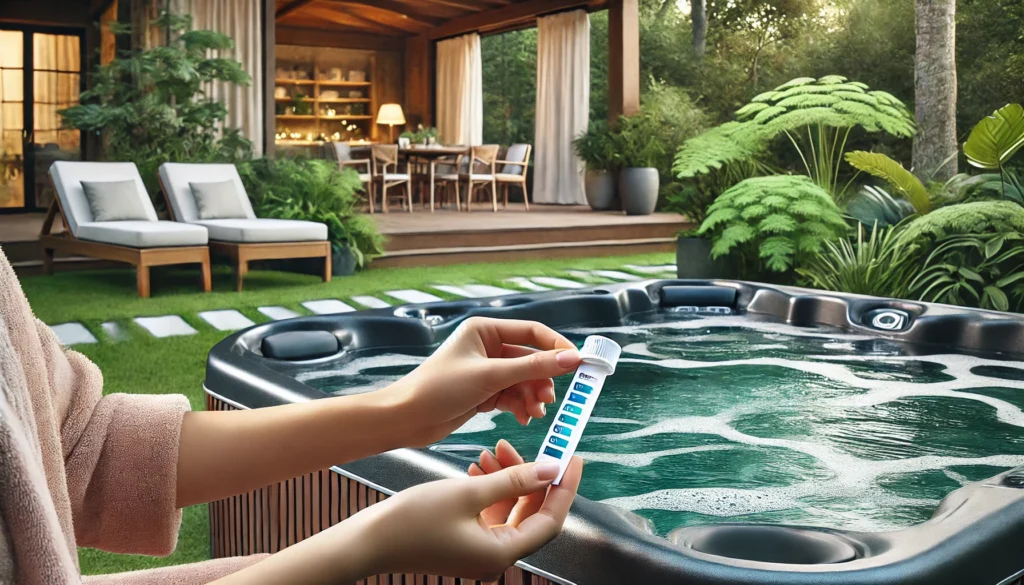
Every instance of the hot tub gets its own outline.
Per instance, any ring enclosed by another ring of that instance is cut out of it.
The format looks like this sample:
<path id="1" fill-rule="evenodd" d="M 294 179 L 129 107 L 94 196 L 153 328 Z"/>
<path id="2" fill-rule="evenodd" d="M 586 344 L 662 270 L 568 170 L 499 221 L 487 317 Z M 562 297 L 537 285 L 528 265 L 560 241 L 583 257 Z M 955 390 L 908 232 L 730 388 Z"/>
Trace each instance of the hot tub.
<path id="1" fill-rule="evenodd" d="M 580 492 L 561 536 L 505 573 L 505 584 L 576 583 L 582 585 L 669 583 L 703 585 L 776 584 L 999 585 L 1020 582 L 1024 561 L 1024 316 L 740 282 L 668 280 L 623 284 L 582 291 L 540 293 L 296 319 L 256 326 L 221 341 L 210 353 L 205 384 L 209 409 L 255 408 L 378 389 L 412 370 L 464 319 L 472 315 L 538 320 L 580 342 L 592 332 L 611 337 L 624 346 L 619 368 L 608 383 L 578 451 L 587 461 Z M 397 492 L 423 482 L 461 475 L 480 450 L 505 437 L 528 458 L 537 452 L 550 420 L 521 427 L 508 415 L 479 415 L 441 443 L 422 450 L 402 449 L 307 475 L 209 506 L 214 557 L 277 551 Z M 382 575 L 369 582 L 411 584 L 470 582 L 419 575 Z M 563 393 L 567 380 L 557 380 L 556 392 Z"/>

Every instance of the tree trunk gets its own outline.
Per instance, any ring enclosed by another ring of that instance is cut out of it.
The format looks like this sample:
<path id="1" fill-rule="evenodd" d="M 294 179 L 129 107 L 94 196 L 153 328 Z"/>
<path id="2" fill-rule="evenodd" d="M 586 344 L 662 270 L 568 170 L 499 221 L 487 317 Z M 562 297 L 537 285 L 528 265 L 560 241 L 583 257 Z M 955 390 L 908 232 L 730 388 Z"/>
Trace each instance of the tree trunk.
<path id="1" fill-rule="evenodd" d="M 693 32 L 693 52 L 695 57 L 703 57 L 706 47 L 707 25 L 706 0 L 691 0 L 691 16 Z"/>
<path id="2" fill-rule="evenodd" d="M 923 180 L 945 181 L 957 173 L 957 153 L 956 116 L 957 82 L 955 56 L 955 0 L 916 0 L 915 110 L 918 132 L 913 143 L 913 166 L 915 174 Z"/>

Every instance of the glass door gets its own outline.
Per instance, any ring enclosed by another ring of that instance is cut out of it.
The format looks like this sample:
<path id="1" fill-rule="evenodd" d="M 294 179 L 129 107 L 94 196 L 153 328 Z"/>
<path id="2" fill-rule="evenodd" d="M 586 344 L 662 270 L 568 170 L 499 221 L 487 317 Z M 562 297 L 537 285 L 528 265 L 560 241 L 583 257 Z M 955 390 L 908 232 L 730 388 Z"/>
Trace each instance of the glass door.
<path id="1" fill-rule="evenodd" d="M 82 80 L 81 35 L 54 31 L 26 28 L 19 30 L 0 30 L 0 105 L 2 112 L 0 123 L 0 211 L 36 211 L 44 209 L 53 201 L 54 193 L 46 173 L 55 160 L 81 160 L 81 136 L 79 131 L 62 129 L 58 111 L 78 103 Z"/>

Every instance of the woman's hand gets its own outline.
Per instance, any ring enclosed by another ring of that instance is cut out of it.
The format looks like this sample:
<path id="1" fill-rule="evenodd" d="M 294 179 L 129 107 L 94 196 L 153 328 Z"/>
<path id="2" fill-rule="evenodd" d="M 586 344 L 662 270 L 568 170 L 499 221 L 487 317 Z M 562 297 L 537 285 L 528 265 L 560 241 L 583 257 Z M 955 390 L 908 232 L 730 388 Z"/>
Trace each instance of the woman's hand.
<path id="1" fill-rule="evenodd" d="M 501 458 L 520 463 L 505 466 L 497 460 L 485 464 L 493 473 L 485 473 L 479 468 L 470 471 L 471 477 L 427 483 L 404 491 L 359 513 L 351 519 L 363 527 L 362 534 L 378 553 L 370 563 L 373 573 L 421 573 L 490 581 L 495 580 L 518 560 L 534 553 L 560 532 L 578 488 L 582 472 L 582 460 L 574 456 L 559 486 L 550 486 L 558 472 L 557 462 L 524 463 L 512 447 L 503 441 L 498 448 Z"/>
<path id="2" fill-rule="evenodd" d="M 573 371 L 580 363 L 579 354 L 572 342 L 546 326 L 535 322 L 473 317 L 463 322 L 432 356 L 406 377 L 381 392 L 384 400 L 393 405 L 403 425 L 412 425 L 414 435 L 409 438 L 410 446 L 425 446 L 443 438 L 458 428 L 478 412 L 488 412 L 496 409 L 513 413 L 520 424 L 526 425 L 531 418 L 543 418 L 546 404 L 555 400 L 552 378 Z"/>

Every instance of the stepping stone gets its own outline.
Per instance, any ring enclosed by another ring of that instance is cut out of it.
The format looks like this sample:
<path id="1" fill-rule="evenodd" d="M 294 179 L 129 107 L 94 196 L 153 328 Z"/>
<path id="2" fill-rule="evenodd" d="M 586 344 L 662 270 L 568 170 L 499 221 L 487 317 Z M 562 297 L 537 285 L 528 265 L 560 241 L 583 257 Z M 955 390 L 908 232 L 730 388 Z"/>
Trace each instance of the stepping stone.
<path id="1" fill-rule="evenodd" d="M 83 325 L 77 322 L 70 322 L 51 326 L 51 328 L 57 336 L 60 342 L 64 345 L 69 346 L 77 344 L 90 344 L 98 342 L 97 338 Z"/>
<path id="2" fill-rule="evenodd" d="M 506 281 L 520 288 L 535 292 L 548 291 L 552 289 L 535 283 L 524 277 L 514 277 L 512 278 L 506 279 Z"/>
<path id="3" fill-rule="evenodd" d="M 403 290 L 389 291 L 385 294 L 408 303 L 425 303 L 442 301 L 442 299 L 434 295 L 416 290 L 407 289 Z"/>
<path id="4" fill-rule="evenodd" d="M 179 316 L 175 315 L 169 315 L 157 317 L 139 317 L 134 319 L 134 322 L 148 331 L 155 337 L 160 338 L 174 336 L 189 335 L 196 334 L 197 330 L 190 325 Z"/>
<path id="5" fill-rule="evenodd" d="M 641 280 L 641 277 L 619 271 L 609 270 L 594 270 L 592 274 L 609 279 L 623 281 L 637 281 Z"/>
<path id="6" fill-rule="evenodd" d="M 575 281 L 556 277 L 549 277 L 542 276 L 538 277 L 532 277 L 531 280 L 539 284 L 555 288 L 564 289 L 578 289 L 585 288 L 585 285 Z"/>
<path id="7" fill-rule="evenodd" d="M 469 298 L 475 298 L 477 295 L 464 288 L 452 285 L 433 285 L 432 288 L 454 295 Z"/>
<path id="8" fill-rule="evenodd" d="M 324 299 L 304 302 L 300 303 L 310 311 L 317 314 L 331 314 L 351 312 L 357 310 L 347 304 L 337 299 Z"/>
<path id="9" fill-rule="evenodd" d="M 651 266 L 645 266 L 626 264 L 625 268 L 641 274 L 655 274 L 670 273 L 675 274 L 677 271 L 677 266 L 673 264 L 669 265 Z"/>
<path id="10" fill-rule="evenodd" d="M 129 339 L 129 334 L 122 324 L 114 321 L 101 323 L 101 327 L 105 334 L 113 341 L 125 341 Z"/>
<path id="11" fill-rule="evenodd" d="M 254 325 L 254 322 L 237 310 L 230 309 L 226 310 L 220 310 L 200 312 L 199 317 L 220 331 L 232 331 L 246 328 Z"/>
<path id="12" fill-rule="evenodd" d="M 576 270 L 571 270 L 567 273 L 574 278 L 585 281 L 590 281 L 594 279 L 594 275 L 590 273 L 582 271 Z"/>
<path id="13" fill-rule="evenodd" d="M 501 296 L 513 294 L 519 294 L 515 291 L 495 286 L 482 284 L 470 284 L 463 287 L 463 288 L 479 297 L 484 297 Z"/>
<path id="14" fill-rule="evenodd" d="M 279 306 L 267 306 L 265 307 L 259 307 L 258 311 L 262 314 L 274 320 L 281 320 L 293 318 L 300 316 L 299 313 L 285 307 Z"/>
<path id="15" fill-rule="evenodd" d="M 385 301 L 372 296 L 353 296 L 352 300 L 366 307 L 373 309 L 381 309 L 390 307 L 391 305 Z"/>

